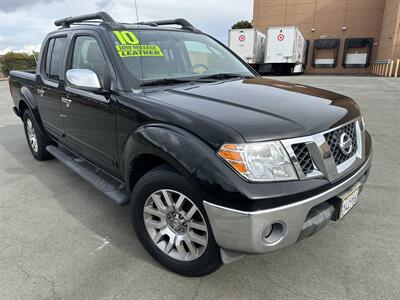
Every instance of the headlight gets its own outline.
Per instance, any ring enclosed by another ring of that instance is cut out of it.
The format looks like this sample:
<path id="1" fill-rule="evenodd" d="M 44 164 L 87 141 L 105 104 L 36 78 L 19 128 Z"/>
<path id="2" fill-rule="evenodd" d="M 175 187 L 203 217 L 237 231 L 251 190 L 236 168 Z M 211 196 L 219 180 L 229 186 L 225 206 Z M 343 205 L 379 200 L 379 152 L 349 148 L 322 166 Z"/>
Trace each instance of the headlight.
<path id="1" fill-rule="evenodd" d="M 285 150 L 279 141 L 272 142 L 255 143 L 243 144 L 224 144 L 218 152 L 218 155 L 231 165 L 239 174 L 251 181 L 281 181 L 294 180 L 298 179 L 297 175 L 289 158 Z"/>

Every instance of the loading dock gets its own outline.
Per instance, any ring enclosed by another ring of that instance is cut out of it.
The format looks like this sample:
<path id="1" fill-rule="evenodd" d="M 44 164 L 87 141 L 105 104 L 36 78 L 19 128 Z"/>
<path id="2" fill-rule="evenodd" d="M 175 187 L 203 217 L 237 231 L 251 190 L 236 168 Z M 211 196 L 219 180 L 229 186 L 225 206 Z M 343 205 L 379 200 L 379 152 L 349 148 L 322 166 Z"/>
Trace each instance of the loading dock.
<path id="1" fill-rule="evenodd" d="M 345 41 L 342 64 L 343 68 L 365 68 L 370 65 L 371 55 L 373 43 L 373 38 L 347 38 Z"/>
<path id="2" fill-rule="evenodd" d="M 335 68 L 337 65 L 338 56 L 340 44 L 340 39 L 314 39 L 313 53 L 312 66 L 316 68 Z"/>

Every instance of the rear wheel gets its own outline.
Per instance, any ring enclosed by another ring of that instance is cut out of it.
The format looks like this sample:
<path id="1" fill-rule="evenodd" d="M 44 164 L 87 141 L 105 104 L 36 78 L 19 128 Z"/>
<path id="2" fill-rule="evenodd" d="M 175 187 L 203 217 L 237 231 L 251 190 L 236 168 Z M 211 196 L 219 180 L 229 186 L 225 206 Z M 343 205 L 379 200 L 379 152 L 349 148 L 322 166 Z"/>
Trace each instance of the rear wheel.
<path id="1" fill-rule="evenodd" d="M 132 194 L 131 203 L 131 216 L 133 225 L 138 236 L 143 245 L 153 258 L 165 267 L 179 274 L 187 276 L 204 276 L 218 269 L 221 265 L 220 252 L 212 233 L 201 199 L 184 178 L 168 167 L 164 166 L 155 169 L 146 174 L 136 185 Z"/>
<path id="2" fill-rule="evenodd" d="M 32 154 L 37 160 L 41 161 L 46 160 L 52 158 L 51 154 L 47 152 L 46 147 L 49 144 L 44 136 L 41 134 L 36 121 L 32 114 L 32 111 L 26 110 L 23 115 L 23 121 L 25 133 L 28 145 L 30 150 Z"/>

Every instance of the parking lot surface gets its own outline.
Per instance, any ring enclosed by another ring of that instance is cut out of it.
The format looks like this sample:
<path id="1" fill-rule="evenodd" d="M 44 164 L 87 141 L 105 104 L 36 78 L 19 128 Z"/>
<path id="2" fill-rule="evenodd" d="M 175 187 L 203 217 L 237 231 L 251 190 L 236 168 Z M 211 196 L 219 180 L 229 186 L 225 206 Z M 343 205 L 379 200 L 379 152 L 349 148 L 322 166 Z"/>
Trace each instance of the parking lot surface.
<path id="1" fill-rule="evenodd" d="M 0 82 L 0 268 L 1 272 L 0 299 L 189 299 L 400 299 L 400 154 L 400 79 L 387 78 L 327 76 L 276 77 L 275 79 L 305 84 L 328 89 L 350 96 L 357 100 L 364 115 L 367 127 L 373 138 L 375 154 L 370 178 L 355 208 L 340 222 L 332 222 L 317 234 L 289 248 L 264 255 L 247 257 L 235 263 L 224 266 L 215 273 L 203 278 L 186 278 L 173 274 L 155 263 L 142 247 L 131 228 L 128 209 L 115 204 L 56 160 L 41 162 L 34 160 L 27 147 L 21 121 L 11 111 L 12 104 L 7 82 Z"/>

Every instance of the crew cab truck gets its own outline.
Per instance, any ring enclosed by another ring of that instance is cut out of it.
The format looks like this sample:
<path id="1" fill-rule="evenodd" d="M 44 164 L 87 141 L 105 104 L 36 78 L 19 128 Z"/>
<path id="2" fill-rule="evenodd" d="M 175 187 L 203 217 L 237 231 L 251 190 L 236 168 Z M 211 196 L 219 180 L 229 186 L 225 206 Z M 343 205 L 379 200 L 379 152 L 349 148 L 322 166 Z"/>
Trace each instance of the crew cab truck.
<path id="1" fill-rule="evenodd" d="M 232 262 L 244 255 L 265 253 L 289 246 L 315 233 L 330 221 L 342 219 L 357 202 L 370 168 L 372 152 L 371 141 L 357 104 L 349 97 L 319 89 L 262 78 L 223 44 L 197 29 L 184 19 L 128 24 L 119 23 L 103 12 L 66 18 L 55 22 L 59 29 L 47 35 L 41 48 L 36 74 L 12 70 L 9 81 L 16 115 L 22 119 L 29 148 L 36 160 L 46 160 L 54 156 L 120 205 L 130 205 L 132 224 L 143 246 L 160 264 L 173 271 L 186 276 L 202 276 L 214 271 L 224 263 Z"/>

